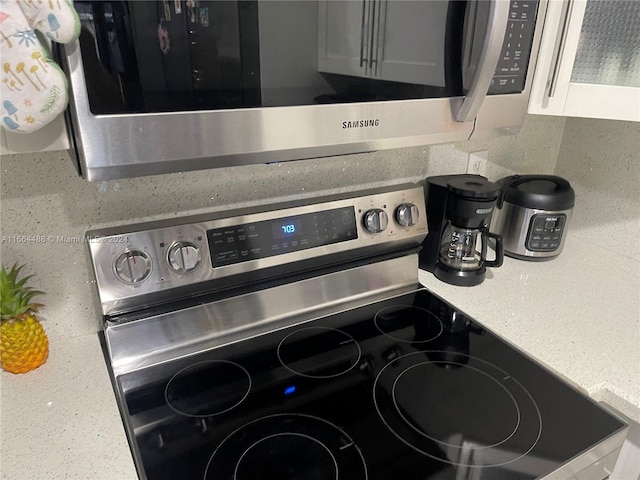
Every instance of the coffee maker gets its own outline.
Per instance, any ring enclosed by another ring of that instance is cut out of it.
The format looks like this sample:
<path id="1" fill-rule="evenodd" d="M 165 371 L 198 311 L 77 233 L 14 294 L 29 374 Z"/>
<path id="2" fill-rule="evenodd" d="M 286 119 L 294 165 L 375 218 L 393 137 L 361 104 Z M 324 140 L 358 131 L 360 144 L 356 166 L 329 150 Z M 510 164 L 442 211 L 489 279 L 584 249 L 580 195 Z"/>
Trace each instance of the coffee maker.
<path id="1" fill-rule="evenodd" d="M 477 286 L 484 281 L 487 267 L 498 267 L 502 265 L 503 259 L 502 236 L 488 232 L 491 218 L 500 190 L 499 186 L 478 175 L 463 174 L 428 177 L 424 183 L 428 232 L 420 254 L 420 267 L 433 273 L 439 279 L 447 283 L 460 286 Z M 495 259 L 487 261 L 487 247 L 489 238 L 495 240 Z"/>

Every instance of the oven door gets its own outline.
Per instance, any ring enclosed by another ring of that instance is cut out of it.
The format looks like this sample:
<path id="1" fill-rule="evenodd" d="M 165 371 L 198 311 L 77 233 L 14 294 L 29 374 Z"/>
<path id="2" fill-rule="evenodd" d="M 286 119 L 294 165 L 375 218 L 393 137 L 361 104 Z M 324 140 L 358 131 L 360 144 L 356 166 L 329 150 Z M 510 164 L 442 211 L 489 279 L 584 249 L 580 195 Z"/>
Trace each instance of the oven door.
<path id="1" fill-rule="evenodd" d="M 524 96 L 526 71 L 538 2 L 532 1 L 299 0 L 249 1 L 226 0 L 78 1 L 74 2 L 82 23 L 80 41 L 65 47 L 64 62 L 70 76 L 72 89 L 71 128 L 75 138 L 81 173 L 92 181 L 215 167 L 298 159 L 469 139 L 488 93 L 507 100 L 484 114 L 493 126 L 504 127 L 504 107 L 511 99 Z M 528 12 L 526 36 L 518 53 L 525 52 L 511 84 L 497 80 L 506 45 L 506 34 L 525 5 Z M 520 123 L 526 110 L 526 97 L 517 113 Z M 510 112 L 506 124 L 514 123 Z"/>

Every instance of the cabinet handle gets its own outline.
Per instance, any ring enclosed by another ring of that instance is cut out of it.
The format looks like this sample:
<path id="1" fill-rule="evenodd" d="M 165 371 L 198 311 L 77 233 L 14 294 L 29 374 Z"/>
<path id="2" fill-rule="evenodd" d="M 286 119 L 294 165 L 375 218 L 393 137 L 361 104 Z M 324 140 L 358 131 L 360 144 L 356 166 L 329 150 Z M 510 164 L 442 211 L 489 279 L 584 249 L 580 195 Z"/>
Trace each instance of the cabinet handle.
<path id="1" fill-rule="evenodd" d="M 456 116 L 456 120 L 460 122 L 472 121 L 476 116 L 486 96 L 497 65 L 500 57 L 508 23 L 509 11 L 511 2 L 500 0 L 492 0 L 489 6 L 489 18 L 481 52 L 479 58 L 479 65 L 475 72 L 468 92 Z"/>
<path id="2" fill-rule="evenodd" d="M 375 34 L 376 8 L 377 0 L 370 0 L 370 4 L 369 27 L 370 32 L 368 42 L 369 40 L 369 70 L 373 69 L 374 57 L 374 40 Z"/>
<path id="3" fill-rule="evenodd" d="M 381 48 L 380 43 L 383 36 L 381 32 L 382 30 L 381 26 L 383 11 L 384 11 L 386 16 L 386 0 L 378 0 L 378 13 L 376 23 L 376 28 L 375 51 L 375 56 L 374 63 L 376 64 L 375 69 L 375 76 L 378 76 L 379 68 L 379 56 Z M 384 39 L 383 44 L 384 46 Z"/>
<path id="4" fill-rule="evenodd" d="M 546 98 L 551 98 L 554 96 L 557 85 L 558 77 L 560 69 L 560 63 L 563 56 L 571 18 L 572 0 L 566 0 L 563 5 L 563 24 L 561 33 L 556 39 L 553 52 L 554 64 L 549 76 L 547 83 L 548 88 L 546 94 Z"/>
<path id="5" fill-rule="evenodd" d="M 362 0 L 362 8 L 361 31 L 360 54 L 360 62 L 359 66 L 362 67 L 364 62 L 367 60 L 364 58 L 365 36 L 365 10 L 366 0 Z"/>

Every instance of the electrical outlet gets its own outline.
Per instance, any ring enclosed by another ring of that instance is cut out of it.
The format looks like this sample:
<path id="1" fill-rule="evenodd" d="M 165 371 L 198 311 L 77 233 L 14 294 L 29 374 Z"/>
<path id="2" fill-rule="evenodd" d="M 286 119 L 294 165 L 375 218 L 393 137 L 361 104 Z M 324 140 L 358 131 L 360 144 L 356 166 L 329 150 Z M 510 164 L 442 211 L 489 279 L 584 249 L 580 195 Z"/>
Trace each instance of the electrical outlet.
<path id="1" fill-rule="evenodd" d="M 470 174 L 474 174 L 478 175 L 485 176 L 486 172 L 487 160 L 488 156 L 488 152 L 487 150 L 481 151 L 469 153 L 466 173 Z"/>

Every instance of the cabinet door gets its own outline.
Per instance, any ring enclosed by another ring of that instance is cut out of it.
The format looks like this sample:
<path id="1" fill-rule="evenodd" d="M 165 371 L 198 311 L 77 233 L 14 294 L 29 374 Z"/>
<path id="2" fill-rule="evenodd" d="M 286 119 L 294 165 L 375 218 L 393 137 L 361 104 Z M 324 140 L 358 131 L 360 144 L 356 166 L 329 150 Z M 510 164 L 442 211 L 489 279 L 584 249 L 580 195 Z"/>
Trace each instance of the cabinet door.
<path id="1" fill-rule="evenodd" d="M 529 105 L 529 113 L 636 121 L 640 121 L 640 29 L 640 2 L 623 0 L 575 0 L 563 1 L 555 0 L 549 2 L 546 22 Z"/>
<path id="2" fill-rule="evenodd" d="M 370 29 L 370 12 L 373 2 L 369 0 L 330 1 L 320 0 L 318 8 L 318 71 L 323 72 L 366 77 L 370 76 L 367 67 L 369 63 L 368 52 L 368 40 Z"/>
<path id="3" fill-rule="evenodd" d="M 374 60 L 375 67 L 373 75 L 376 79 L 423 85 L 443 87 L 445 83 L 444 64 L 445 36 L 448 2 L 442 1 L 415 1 L 375 0 L 376 12 L 374 41 L 376 46 Z"/>

